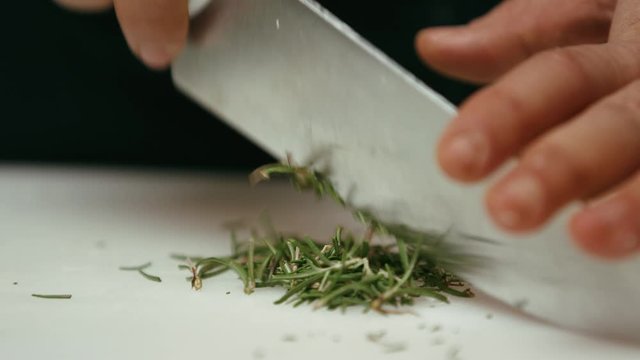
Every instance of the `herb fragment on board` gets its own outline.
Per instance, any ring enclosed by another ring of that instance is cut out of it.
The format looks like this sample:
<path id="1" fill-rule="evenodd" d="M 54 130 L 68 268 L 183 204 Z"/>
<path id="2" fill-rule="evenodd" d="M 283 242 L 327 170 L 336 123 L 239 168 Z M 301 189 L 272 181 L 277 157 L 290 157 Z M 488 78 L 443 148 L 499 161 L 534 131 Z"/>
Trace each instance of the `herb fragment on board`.
<path id="1" fill-rule="evenodd" d="M 150 274 L 144 271 L 144 270 L 148 268 L 152 265 L 151 261 L 141 265 L 135 266 L 125 266 L 119 267 L 119 270 L 124 271 L 135 271 L 148 280 L 155 282 L 160 282 L 162 281 L 160 277 L 153 275 Z"/>
<path id="2" fill-rule="evenodd" d="M 529 304 L 529 300 L 527 299 L 522 299 L 515 301 L 513 305 L 516 308 L 520 310 L 524 310 L 527 305 Z"/>
<path id="3" fill-rule="evenodd" d="M 255 359 L 263 359 L 265 356 L 265 351 L 262 349 L 258 348 L 253 351 L 252 356 Z"/>
<path id="4" fill-rule="evenodd" d="M 458 346 L 452 346 L 447 353 L 447 359 L 450 360 L 459 360 L 461 359 L 459 355 L 461 351 L 461 348 Z"/>
<path id="5" fill-rule="evenodd" d="M 407 345 L 402 342 L 394 342 L 384 341 L 386 334 L 385 330 L 378 332 L 365 334 L 368 341 L 375 343 L 381 346 L 386 353 L 392 353 L 399 352 L 403 351 L 407 349 Z"/>
<path id="6" fill-rule="evenodd" d="M 145 278 L 151 281 L 158 282 L 162 282 L 161 278 L 157 276 L 153 275 L 147 273 L 142 270 L 137 271 Z"/>
<path id="7" fill-rule="evenodd" d="M 400 342 L 397 342 L 393 343 L 386 343 L 380 344 L 383 346 L 385 354 L 386 353 L 395 353 L 399 352 L 406 351 L 408 346 L 404 343 Z"/>
<path id="8" fill-rule="evenodd" d="M 32 294 L 31 296 L 33 297 L 47 299 L 71 299 L 73 295 L 69 294 Z"/>
<path id="9" fill-rule="evenodd" d="M 318 197 L 329 197 L 351 212 L 366 228 L 363 234 L 353 234 L 338 226 L 330 238 L 324 241 L 309 237 L 279 233 L 269 226 L 265 235 L 260 235 L 255 229 L 246 240 L 238 240 L 237 229 L 231 231 L 232 255 L 224 257 L 192 258 L 175 254 L 172 258 L 187 262 L 178 268 L 189 271 L 192 288 L 199 290 L 203 281 L 230 270 L 240 278 L 247 294 L 264 287 L 282 287 L 287 291 L 275 304 L 289 303 L 297 306 L 307 303 L 317 308 L 340 309 L 357 306 L 383 313 L 398 313 L 390 308 L 413 304 L 416 298 L 427 297 L 443 302 L 448 302 L 447 296 L 473 297 L 473 293 L 452 271 L 467 267 L 477 260 L 445 241 L 446 235 L 422 232 L 402 225 L 384 223 L 365 210 L 354 208 L 342 199 L 329 180 L 321 174 L 308 168 L 289 164 L 274 164 L 261 167 L 251 174 L 250 183 L 255 184 L 278 175 L 289 177 L 296 189 L 313 191 Z M 394 239 L 395 243 L 385 243 L 379 239 Z"/>
<path id="10" fill-rule="evenodd" d="M 287 334 L 283 336 L 282 341 L 287 342 L 295 342 L 297 341 L 297 337 L 295 335 L 291 334 Z"/>
<path id="11" fill-rule="evenodd" d="M 152 264 L 151 262 L 147 262 L 147 263 L 141 265 L 135 266 L 123 266 L 119 267 L 119 270 L 124 271 L 140 271 L 145 269 L 151 266 Z"/>
<path id="12" fill-rule="evenodd" d="M 366 338 L 371 342 L 378 342 L 382 340 L 386 335 L 386 332 L 384 331 L 378 331 L 380 332 L 376 332 L 368 333 L 366 334 Z"/>

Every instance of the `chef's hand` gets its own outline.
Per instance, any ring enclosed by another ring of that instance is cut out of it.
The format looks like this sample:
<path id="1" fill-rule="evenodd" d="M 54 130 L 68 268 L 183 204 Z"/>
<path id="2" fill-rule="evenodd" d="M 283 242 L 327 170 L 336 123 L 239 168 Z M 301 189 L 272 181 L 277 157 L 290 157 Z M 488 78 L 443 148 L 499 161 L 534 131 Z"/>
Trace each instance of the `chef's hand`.
<path id="1" fill-rule="evenodd" d="M 82 11 L 100 11 L 108 9 L 113 5 L 130 49 L 137 56 L 148 66 L 154 69 L 163 69 L 169 66 L 174 57 L 180 52 L 186 41 L 189 20 L 188 11 L 188 0 L 54 0 L 59 4 L 70 9 Z"/>
<path id="2" fill-rule="evenodd" d="M 587 203 L 570 221 L 570 230 L 577 243 L 590 252 L 603 257 L 617 258 L 640 252 L 640 0 L 510 0 L 503 3 L 488 15 L 465 26 L 427 29 L 419 34 L 416 41 L 418 52 L 427 63 L 444 73 L 472 82 L 490 84 L 470 98 L 460 109 L 459 114 L 442 137 L 438 150 L 439 162 L 448 175 L 460 181 L 472 182 L 485 178 L 511 157 L 520 158 L 516 168 L 498 180 L 489 190 L 486 199 L 488 210 L 495 222 L 504 229 L 516 232 L 537 230 L 560 208 L 577 198 Z"/>

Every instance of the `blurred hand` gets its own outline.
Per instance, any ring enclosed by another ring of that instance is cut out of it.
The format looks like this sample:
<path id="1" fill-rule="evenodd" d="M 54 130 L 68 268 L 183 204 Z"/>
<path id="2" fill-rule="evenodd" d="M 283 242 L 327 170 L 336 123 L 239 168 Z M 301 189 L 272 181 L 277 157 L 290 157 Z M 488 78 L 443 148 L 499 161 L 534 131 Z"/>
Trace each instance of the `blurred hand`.
<path id="1" fill-rule="evenodd" d="M 133 53 L 137 56 L 148 66 L 154 69 L 163 69 L 169 66 L 174 57 L 180 52 L 186 41 L 189 20 L 188 9 L 188 0 L 54 0 L 59 4 L 70 9 L 80 11 L 102 11 L 114 6 L 119 21 L 128 44 Z"/>
<path id="2" fill-rule="evenodd" d="M 513 232 L 524 232 L 538 229 L 561 207 L 577 199 L 585 200 L 586 206 L 571 219 L 570 228 L 573 238 L 588 251 L 603 257 L 618 258 L 640 251 L 640 0 L 510 0 L 503 3 L 486 16 L 466 26 L 426 29 L 416 39 L 418 53 L 432 67 L 454 77 L 472 82 L 490 84 L 463 104 L 456 119 L 442 137 L 438 150 L 440 164 L 447 174 L 460 181 L 473 182 L 485 178 L 511 157 L 520 158 L 517 167 L 497 181 L 488 192 L 486 201 L 489 213 L 498 225 Z"/>

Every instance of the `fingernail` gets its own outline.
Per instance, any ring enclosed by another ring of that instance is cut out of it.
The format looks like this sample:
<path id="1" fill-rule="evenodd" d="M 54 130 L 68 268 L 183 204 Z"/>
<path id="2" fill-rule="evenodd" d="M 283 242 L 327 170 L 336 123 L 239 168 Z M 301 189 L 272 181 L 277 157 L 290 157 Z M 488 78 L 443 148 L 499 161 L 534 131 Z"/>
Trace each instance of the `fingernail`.
<path id="1" fill-rule="evenodd" d="M 493 195 L 491 201 L 494 205 L 496 221 L 502 226 L 513 229 L 533 222 L 537 222 L 544 209 L 544 198 L 545 194 L 542 185 L 535 177 L 528 175 L 520 175 L 499 189 Z"/>
<path id="2" fill-rule="evenodd" d="M 444 153 L 445 161 L 448 169 L 452 172 L 454 176 L 475 176 L 481 174 L 485 167 L 489 157 L 489 147 L 488 142 L 482 134 L 473 132 L 475 133 L 462 133 L 453 138 L 445 148 Z"/>
<path id="3" fill-rule="evenodd" d="M 144 44 L 140 46 L 139 55 L 142 61 L 148 66 L 154 69 L 160 70 L 164 69 L 168 67 L 171 61 L 171 55 L 167 49 L 167 47 L 155 44 Z"/>

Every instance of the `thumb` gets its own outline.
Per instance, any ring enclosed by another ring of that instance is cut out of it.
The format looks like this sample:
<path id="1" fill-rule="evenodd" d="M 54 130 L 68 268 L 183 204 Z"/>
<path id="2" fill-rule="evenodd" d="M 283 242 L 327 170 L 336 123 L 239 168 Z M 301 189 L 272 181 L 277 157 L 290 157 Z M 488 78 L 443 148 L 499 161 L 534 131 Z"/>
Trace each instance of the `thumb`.
<path id="1" fill-rule="evenodd" d="M 130 48 L 148 66 L 155 69 L 165 69 L 181 50 L 186 42 L 189 22 L 188 5 L 188 0 L 114 0 L 116 13 Z"/>
<path id="2" fill-rule="evenodd" d="M 481 83 L 490 82 L 533 54 L 552 47 L 589 43 L 598 43 L 606 41 L 616 0 L 593 1 L 575 0 L 511 0 L 504 2 L 487 15 L 465 26 L 445 27 L 427 29 L 419 33 L 416 39 L 417 50 L 422 59 L 437 70 L 454 77 L 472 82 Z"/>

